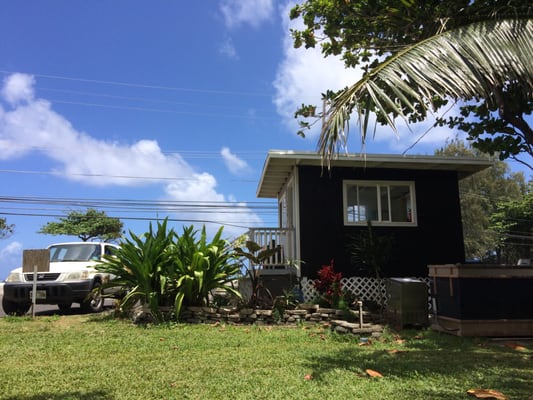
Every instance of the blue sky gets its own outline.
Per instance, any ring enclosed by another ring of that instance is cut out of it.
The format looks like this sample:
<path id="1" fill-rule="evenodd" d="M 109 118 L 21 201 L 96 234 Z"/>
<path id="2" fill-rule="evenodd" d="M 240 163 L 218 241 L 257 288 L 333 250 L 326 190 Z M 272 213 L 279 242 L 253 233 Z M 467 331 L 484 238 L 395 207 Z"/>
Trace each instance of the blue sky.
<path id="1" fill-rule="evenodd" d="M 345 70 L 338 59 L 324 59 L 317 50 L 293 49 L 288 29 L 298 23 L 287 20 L 291 2 L 268 0 L 230 0 L 189 2 L 124 0 L 89 2 L 80 0 L 30 1 L 3 2 L 0 17 L 0 177 L 2 184 L 0 214 L 15 226 L 15 234 L 0 242 L 0 279 L 20 263 L 23 249 L 41 248 L 58 240 L 74 239 L 37 234 L 38 230 L 54 216 L 76 209 L 80 199 L 95 199 L 109 215 L 123 218 L 126 228 L 138 234 L 147 230 L 148 220 L 165 217 L 186 221 L 172 223 L 178 231 L 190 221 L 212 221 L 225 226 L 226 237 L 233 237 L 253 226 L 276 226 L 275 200 L 256 199 L 255 192 L 266 154 L 269 149 L 315 150 L 317 132 L 311 131 L 304 140 L 295 134 L 298 129 L 293 113 L 301 103 L 318 103 L 322 91 L 344 87 L 358 78 L 358 72 Z M 457 133 L 442 129 L 433 130 L 411 149 L 428 125 L 420 125 L 401 131 L 399 137 L 381 127 L 365 149 L 369 153 L 431 154 Z M 355 127 L 348 150 L 362 151 Z M 185 206 L 168 210 L 159 202 Z M 149 208 L 125 207 L 134 201 Z M 208 203 L 207 213 L 195 206 Z"/>

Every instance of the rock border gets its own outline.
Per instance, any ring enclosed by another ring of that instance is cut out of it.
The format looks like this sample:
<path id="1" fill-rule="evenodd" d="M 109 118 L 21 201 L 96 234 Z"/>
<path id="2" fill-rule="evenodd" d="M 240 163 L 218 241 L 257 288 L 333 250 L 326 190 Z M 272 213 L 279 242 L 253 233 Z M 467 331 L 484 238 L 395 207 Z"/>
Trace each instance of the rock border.
<path id="1" fill-rule="evenodd" d="M 366 335 L 379 336 L 383 331 L 383 326 L 372 322 L 372 315 L 366 311 L 362 311 L 362 319 L 359 314 L 359 310 L 343 310 L 319 307 L 315 304 L 299 304 L 296 309 L 284 310 L 282 314 L 276 310 L 270 310 L 230 307 L 187 307 L 180 316 L 180 321 L 193 324 L 209 324 L 222 323 L 238 325 L 296 325 L 304 323 L 324 324 L 330 326 L 332 331 L 342 334 Z"/>

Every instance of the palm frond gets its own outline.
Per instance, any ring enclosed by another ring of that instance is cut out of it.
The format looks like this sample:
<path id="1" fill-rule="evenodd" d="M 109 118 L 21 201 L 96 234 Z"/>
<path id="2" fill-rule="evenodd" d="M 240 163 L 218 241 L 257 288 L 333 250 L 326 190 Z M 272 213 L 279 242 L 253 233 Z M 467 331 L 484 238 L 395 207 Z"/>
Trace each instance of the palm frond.
<path id="1" fill-rule="evenodd" d="M 432 107 L 434 98 L 448 97 L 457 100 L 491 98 L 495 89 L 512 81 L 519 82 L 531 96 L 533 89 L 533 19 L 509 19 L 478 22 L 439 34 L 406 48 L 387 59 L 353 85 L 341 91 L 326 110 L 321 134 L 318 143 L 319 152 L 329 162 L 333 156 L 347 141 L 350 117 L 355 110 L 361 131 L 362 143 L 367 138 L 369 114 L 375 113 L 397 133 L 395 118 L 400 117 L 407 120 L 409 114 L 421 109 L 426 111 Z"/>

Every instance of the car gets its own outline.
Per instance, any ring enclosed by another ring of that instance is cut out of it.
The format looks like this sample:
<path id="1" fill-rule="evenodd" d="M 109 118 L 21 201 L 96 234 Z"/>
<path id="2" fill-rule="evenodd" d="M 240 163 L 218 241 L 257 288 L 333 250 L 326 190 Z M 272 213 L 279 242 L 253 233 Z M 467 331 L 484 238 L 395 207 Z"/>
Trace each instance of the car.
<path id="1" fill-rule="evenodd" d="M 35 298 L 37 304 L 57 304 L 60 310 L 64 311 L 70 309 L 73 303 L 79 303 L 84 312 L 99 312 L 103 310 L 104 304 L 103 292 L 96 290 L 114 277 L 96 270 L 95 266 L 102 261 L 104 255 L 112 255 L 118 249 L 117 245 L 104 242 L 68 242 L 53 244 L 47 247 L 50 254 L 49 272 L 37 272 L 37 277 Z M 11 271 L 5 282 L 2 303 L 3 310 L 6 314 L 25 315 L 31 307 L 33 294 L 33 272 L 27 273 L 21 267 Z"/>

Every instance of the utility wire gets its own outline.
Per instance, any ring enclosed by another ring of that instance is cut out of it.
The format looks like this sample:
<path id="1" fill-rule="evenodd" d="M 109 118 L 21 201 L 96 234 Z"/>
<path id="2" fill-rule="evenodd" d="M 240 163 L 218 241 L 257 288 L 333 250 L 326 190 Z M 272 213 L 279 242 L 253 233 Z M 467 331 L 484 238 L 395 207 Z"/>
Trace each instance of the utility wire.
<path id="1" fill-rule="evenodd" d="M 211 108 L 229 110 L 247 111 L 240 108 L 224 105 L 209 105 L 193 103 L 171 101 L 167 100 L 154 99 L 145 97 L 137 97 L 113 95 L 102 93 L 80 91 L 74 90 L 58 89 L 38 86 L 38 91 L 45 91 L 57 93 L 71 94 L 92 97 L 100 97 L 112 99 L 134 101 L 150 103 L 180 106 L 186 106 L 206 108 Z"/>
<path id="2" fill-rule="evenodd" d="M 210 223 L 248 229 L 257 224 L 244 218 L 239 224 L 239 216 L 254 215 L 261 215 L 277 219 L 277 204 L 270 202 L 222 202 L 212 201 L 198 202 L 115 199 L 94 199 L 38 197 L 0 196 L 0 204 L 15 204 L 19 207 L 7 206 L 0 206 L 0 215 L 15 216 L 64 218 L 68 216 L 68 212 L 62 210 L 70 208 L 92 208 L 102 210 L 111 210 L 117 214 L 112 216 L 124 220 L 149 221 L 160 220 L 159 215 L 177 214 L 183 217 L 168 217 L 168 221 L 188 223 Z M 214 219 L 206 216 L 215 214 L 219 215 L 220 219 Z M 56 207 L 64 209 L 59 211 Z M 201 218 L 202 214 L 207 218 Z"/>
<path id="3" fill-rule="evenodd" d="M 118 205 L 125 208 L 137 207 L 141 206 L 143 207 L 147 206 L 156 208 L 191 207 L 229 208 L 236 209 L 240 208 L 255 209 L 277 209 L 277 204 L 274 202 L 234 202 L 212 201 L 183 201 L 165 200 L 161 201 L 155 200 L 108 199 L 75 198 L 63 197 L 55 198 L 49 197 L 27 196 L 0 196 L 0 203 L 43 204 L 61 205 L 100 206 L 109 206 Z"/>
<path id="4" fill-rule="evenodd" d="M 142 180 L 149 181 L 197 181 L 197 178 L 187 177 L 155 177 L 141 176 L 119 175 L 100 174 L 80 173 L 72 173 L 48 171 L 24 170 L 15 170 L 1 169 L 0 173 L 25 174 L 45 175 L 60 176 L 70 176 L 93 177 L 120 179 Z M 257 183 L 257 180 L 245 179 L 232 179 L 230 181 L 246 183 Z"/>
<path id="5" fill-rule="evenodd" d="M 246 229 L 254 228 L 254 226 L 249 226 L 252 224 L 242 225 L 238 223 L 213 220 L 205 219 L 197 219 L 175 218 L 164 218 L 169 221 L 174 222 L 192 223 L 213 224 L 225 226 L 229 226 Z M 0 213 L 0 215 L 20 216 L 35 217 L 50 217 L 59 218 L 66 217 L 66 215 L 58 214 L 32 213 Z M 116 218 L 123 220 L 148 221 L 160 221 L 164 219 L 159 217 L 125 217 L 121 216 Z"/>
<path id="6" fill-rule="evenodd" d="M 198 116 L 215 117 L 219 118 L 223 117 L 230 118 L 240 118 L 258 120 L 256 119 L 269 120 L 275 119 L 277 117 L 262 117 L 255 114 L 253 115 L 235 115 L 225 113 L 223 114 L 206 113 L 187 111 L 183 111 L 164 109 L 160 109 L 141 107 L 126 106 L 92 103 L 47 99 L 49 101 L 54 103 L 76 105 L 92 107 L 138 111 L 153 112 L 166 113 L 170 114 Z"/>
<path id="7" fill-rule="evenodd" d="M 252 92 L 229 91 L 221 90 L 175 87 L 158 85 L 142 84 L 129 82 L 113 81 L 91 79 L 76 77 L 71 77 L 59 75 L 39 74 L 24 72 L 29 75 L 42 78 L 70 81 L 74 81 L 97 84 L 118 86 L 160 90 L 182 92 L 204 93 L 209 94 L 231 95 L 238 96 L 247 96 L 270 97 L 271 94 Z M 7 74 L 22 73 L 19 71 L 15 72 L 15 71 L 0 70 L 0 73 Z"/>

